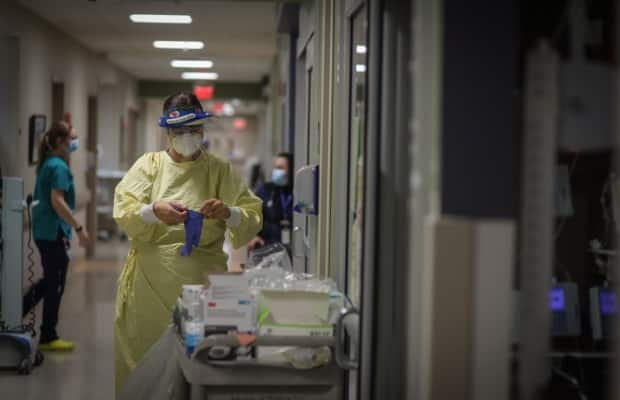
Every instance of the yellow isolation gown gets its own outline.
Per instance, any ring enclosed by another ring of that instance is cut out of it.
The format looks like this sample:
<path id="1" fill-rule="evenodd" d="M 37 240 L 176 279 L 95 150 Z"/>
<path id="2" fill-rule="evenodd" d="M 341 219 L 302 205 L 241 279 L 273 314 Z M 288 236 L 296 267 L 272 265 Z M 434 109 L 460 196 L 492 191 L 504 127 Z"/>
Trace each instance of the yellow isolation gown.
<path id="1" fill-rule="evenodd" d="M 184 224 L 170 226 L 160 222 L 152 223 L 145 222 L 139 213 L 143 206 L 161 200 L 176 201 L 190 209 L 198 211 L 207 199 L 218 198 L 230 207 L 238 207 L 241 215 L 239 226 L 228 227 L 233 247 L 239 248 L 255 237 L 262 225 L 262 201 L 253 194 L 233 171 L 230 164 L 210 154 L 204 154 L 194 161 L 177 163 L 165 152 L 144 154 L 131 168 L 116 188 L 113 215 L 118 224 L 128 235 L 131 245 L 122 274 L 119 278 L 115 312 L 115 350 L 116 388 L 117 394 L 129 374 L 148 350 L 163 333 L 170 322 L 173 308 L 184 284 L 197 284 L 204 283 L 204 273 L 226 271 L 227 257 L 223 250 L 224 239 L 227 226 L 225 221 L 209 219 L 204 220 L 200 243 L 188 257 L 180 257 L 180 250 L 185 241 Z"/>

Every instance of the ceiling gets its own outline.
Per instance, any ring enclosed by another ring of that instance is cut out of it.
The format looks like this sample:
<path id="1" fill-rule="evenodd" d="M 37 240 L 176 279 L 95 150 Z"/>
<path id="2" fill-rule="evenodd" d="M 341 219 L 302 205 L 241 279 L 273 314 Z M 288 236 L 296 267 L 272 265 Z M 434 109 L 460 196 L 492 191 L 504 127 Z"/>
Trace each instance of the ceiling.
<path id="1" fill-rule="evenodd" d="M 65 32 L 88 48 L 103 55 L 112 62 L 139 79 L 158 80 L 180 80 L 181 72 L 190 70 L 170 67 L 170 59 L 208 59 L 214 61 L 214 67 L 208 70 L 194 70 L 218 72 L 220 81 L 256 82 L 269 71 L 276 51 L 276 5 L 274 1 L 248 1 L 170 0 L 164 1 L 144 0 L 17 0 L 23 5 L 59 29 Z M 134 24 L 129 19 L 129 15 L 134 13 L 165 14 L 190 14 L 193 20 L 191 24 L 184 25 L 160 24 Z M 173 50 L 155 49 L 152 44 L 154 40 L 201 40 L 206 44 L 202 50 Z"/>

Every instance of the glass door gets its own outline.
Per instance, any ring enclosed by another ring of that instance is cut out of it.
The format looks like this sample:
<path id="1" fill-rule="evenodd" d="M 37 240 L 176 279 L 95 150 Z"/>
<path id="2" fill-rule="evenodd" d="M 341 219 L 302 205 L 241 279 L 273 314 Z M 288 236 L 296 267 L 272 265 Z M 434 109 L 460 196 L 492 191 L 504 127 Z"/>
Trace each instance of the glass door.
<path id="1" fill-rule="evenodd" d="M 364 187 L 364 161 L 366 130 L 367 88 L 366 72 L 367 68 L 367 22 L 365 6 L 361 6 L 351 19 L 351 31 L 348 51 L 350 59 L 349 72 L 350 87 L 349 94 L 349 119 L 348 190 L 348 209 L 347 234 L 349 246 L 347 253 L 347 294 L 355 306 L 359 308 L 361 304 L 362 248 L 362 226 Z"/>
<path id="2" fill-rule="evenodd" d="M 344 274 L 345 292 L 351 302 L 349 309 L 354 311 L 340 321 L 346 333 L 340 327 L 337 333 L 345 338 L 346 356 L 339 354 L 340 365 L 348 369 L 347 384 L 347 398 L 351 400 L 360 399 L 360 375 L 358 371 L 360 355 L 361 331 L 360 316 L 364 307 L 362 296 L 362 290 L 364 235 L 364 226 L 363 219 L 365 203 L 364 198 L 366 175 L 365 159 L 367 132 L 367 109 L 368 105 L 367 92 L 367 32 L 368 28 L 367 7 L 359 1 L 354 7 L 347 7 L 345 37 L 343 49 L 345 53 L 346 65 L 343 79 L 346 83 L 344 90 L 346 99 L 344 106 L 346 111 L 346 193 L 346 248 L 344 256 L 345 268 Z"/>

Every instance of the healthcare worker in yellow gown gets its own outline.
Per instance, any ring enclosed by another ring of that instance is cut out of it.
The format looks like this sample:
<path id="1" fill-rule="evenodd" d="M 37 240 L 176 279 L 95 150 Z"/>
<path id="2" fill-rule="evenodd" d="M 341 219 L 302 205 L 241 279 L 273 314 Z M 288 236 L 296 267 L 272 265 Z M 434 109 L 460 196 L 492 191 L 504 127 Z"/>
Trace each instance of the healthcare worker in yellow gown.
<path id="1" fill-rule="evenodd" d="M 204 119 L 210 115 L 204 112 L 200 103 L 192 93 L 179 93 L 168 98 L 164 104 L 164 113 L 159 125 L 167 129 L 169 144 L 167 151 L 146 154 L 137 160 L 116 188 L 113 215 L 118 224 L 127 234 L 131 242 L 131 248 L 118 283 L 115 317 L 115 357 L 117 393 L 134 367 L 139 363 L 142 357 L 164 332 L 171 319 L 172 311 L 183 284 L 198 284 L 204 282 L 204 273 L 226 271 L 227 257 L 223 251 L 225 233 L 228 228 L 233 246 L 239 248 L 256 236 L 262 225 L 262 202 L 242 182 L 229 163 L 204 152 L 202 145 Z M 184 223 L 189 210 L 200 211 L 205 215 L 199 247 L 194 248 L 190 256 L 179 256 L 185 241 Z"/>

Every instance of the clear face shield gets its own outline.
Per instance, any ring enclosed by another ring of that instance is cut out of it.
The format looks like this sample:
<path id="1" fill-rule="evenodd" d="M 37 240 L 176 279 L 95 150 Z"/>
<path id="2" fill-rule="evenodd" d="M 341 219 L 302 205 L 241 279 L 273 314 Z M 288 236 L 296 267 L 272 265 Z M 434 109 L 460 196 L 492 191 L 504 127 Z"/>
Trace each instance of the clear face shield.
<path id="1" fill-rule="evenodd" d="M 207 148 L 203 145 L 204 135 L 204 123 L 207 118 L 211 117 L 211 114 L 200 109 L 188 107 L 182 107 L 168 110 L 164 116 L 160 117 L 159 122 L 159 126 L 163 128 L 167 128 L 170 146 L 178 154 L 187 159 L 194 157 L 199 151 L 204 155 Z"/>

